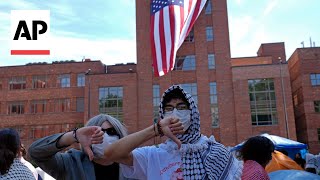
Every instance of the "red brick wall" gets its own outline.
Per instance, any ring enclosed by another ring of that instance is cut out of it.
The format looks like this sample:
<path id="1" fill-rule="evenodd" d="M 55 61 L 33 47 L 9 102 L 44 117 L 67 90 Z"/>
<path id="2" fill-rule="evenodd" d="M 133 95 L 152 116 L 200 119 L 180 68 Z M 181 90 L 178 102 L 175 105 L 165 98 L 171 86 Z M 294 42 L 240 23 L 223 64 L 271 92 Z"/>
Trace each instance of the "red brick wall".
<path id="1" fill-rule="evenodd" d="M 123 121 L 125 125 L 126 125 L 130 132 L 134 132 L 141 129 L 137 125 L 138 119 L 137 112 L 137 75 L 134 73 L 124 73 L 120 74 L 109 74 L 91 75 L 89 76 L 90 80 L 90 109 L 91 113 L 90 117 L 92 117 L 99 114 L 99 88 L 104 87 L 123 87 L 123 114 L 124 112 Z M 86 96 L 85 103 L 85 124 L 88 119 L 88 94 L 89 86 L 86 86 L 85 91 Z"/>
<path id="2" fill-rule="evenodd" d="M 108 74 L 123 73 L 136 73 L 136 65 L 134 64 L 118 64 L 120 65 L 115 65 L 107 66 L 107 72 Z"/>
<path id="3" fill-rule="evenodd" d="M 19 127 L 22 131 L 22 142 L 27 146 L 36 139 L 31 138 L 32 128 L 39 129 L 43 128 L 43 130 L 34 132 L 36 133 L 34 138 L 38 138 L 47 135 L 64 131 L 83 124 L 84 120 L 84 112 L 76 112 L 76 97 L 85 97 L 84 91 L 84 87 L 77 87 L 77 73 L 84 73 L 87 69 L 91 68 L 91 73 L 105 73 L 105 66 L 99 61 L 92 61 L 90 62 L 61 63 L 59 64 L 35 65 L 3 67 L 0 67 L 0 75 L 3 87 L 0 91 L 0 128 L 7 127 Z M 70 110 L 67 112 L 52 112 L 54 98 L 55 99 L 59 98 L 66 98 L 70 99 Z M 14 77 L 17 76 L 22 76 L 26 77 L 26 89 L 20 90 L 9 90 L 9 81 L 10 77 Z M 48 88 L 40 89 L 32 89 L 32 77 L 35 75 L 48 75 Z M 47 105 L 46 112 L 42 114 L 30 114 L 31 102 L 34 100 L 47 100 L 46 107 Z M 24 114 L 16 115 L 8 115 L 8 104 L 12 101 L 24 101 Z M 57 77 L 62 74 L 70 74 L 70 87 L 66 88 L 61 88 L 57 86 Z"/>
<path id="4" fill-rule="evenodd" d="M 233 82 L 235 101 L 236 123 L 237 133 L 237 141 L 241 142 L 251 136 L 256 135 L 267 132 L 267 133 L 272 134 L 278 135 L 283 137 L 287 137 L 286 129 L 286 125 L 283 100 L 282 90 L 281 86 L 280 69 L 280 65 L 261 65 L 259 66 L 254 66 L 232 67 L 233 78 Z M 265 78 L 270 78 L 274 79 L 277 109 L 278 125 L 262 126 L 251 126 L 251 118 L 250 103 L 248 89 L 248 79 L 262 79 Z M 296 140 L 296 134 L 292 100 L 292 96 L 289 77 L 289 73 L 287 67 L 287 63 L 282 65 L 283 74 L 285 97 L 286 107 L 288 120 L 289 138 L 295 140 Z"/>
<path id="5" fill-rule="evenodd" d="M 268 56 L 264 57 L 248 57 L 236 58 L 232 58 L 231 63 L 232 67 L 237 66 L 255 65 L 272 64 L 272 58 L 271 56 Z"/>
<path id="6" fill-rule="evenodd" d="M 295 110 L 295 116 L 298 140 L 309 145 L 309 149 L 311 153 L 318 153 L 320 150 L 320 142 L 319 144 L 317 129 L 320 128 L 320 113 L 316 113 L 314 109 L 314 101 L 320 100 L 320 86 L 311 86 L 310 73 L 320 73 L 320 48 L 298 48 L 293 54 L 288 61 L 289 67 L 293 94 L 297 94 L 299 103 Z"/>
<path id="7" fill-rule="evenodd" d="M 286 60 L 285 49 L 285 47 L 284 42 L 281 42 L 277 43 L 273 43 L 261 44 L 261 45 L 257 53 L 258 56 L 272 56 L 273 63 L 275 64 L 279 64 L 279 58 L 281 58 L 283 62 L 284 61 Z"/>

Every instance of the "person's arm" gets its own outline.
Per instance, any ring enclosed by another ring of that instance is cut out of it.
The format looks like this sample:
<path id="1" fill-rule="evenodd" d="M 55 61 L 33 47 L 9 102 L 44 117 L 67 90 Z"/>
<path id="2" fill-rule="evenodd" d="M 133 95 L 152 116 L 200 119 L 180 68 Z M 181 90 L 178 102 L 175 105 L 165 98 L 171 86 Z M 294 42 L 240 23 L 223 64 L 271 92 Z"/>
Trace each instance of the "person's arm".
<path id="1" fill-rule="evenodd" d="M 35 162 L 39 166 L 45 171 L 56 178 L 57 174 L 61 174 L 64 170 L 64 166 L 63 162 L 62 157 L 58 152 L 71 145 L 76 142 L 75 138 L 73 136 L 73 132 L 68 132 L 66 133 L 61 133 L 45 137 L 38 140 L 32 143 L 28 150 L 30 156 Z M 101 143 L 103 139 L 103 133 L 100 127 L 94 126 L 89 127 L 85 127 L 81 128 L 76 131 L 77 137 L 81 145 L 92 161 L 93 157 L 93 154 L 90 148 L 90 145 L 93 144 Z"/>
<path id="2" fill-rule="evenodd" d="M 79 142 L 89 157 L 90 160 L 93 160 L 93 153 L 91 149 L 91 144 L 97 144 L 102 143 L 103 139 L 104 132 L 100 130 L 102 129 L 101 128 L 97 126 L 88 126 L 90 127 L 85 127 L 81 128 L 76 131 L 76 136 Z M 76 140 L 73 134 L 73 132 L 67 132 L 57 141 L 56 145 L 58 148 L 61 147 L 67 147 L 71 145 L 76 142 Z"/>
<path id="3" fill-rule="evenodd" d="M 105 150 L 104 154 L 107 159 L 112 162 L 116 162 L 131 166 L 133 165 L 133 157 L 131 152 L 142 144 L 150 139 L 155 137 L 155 136 L 159 135 L 157 129 L 157 124 L 152 125 L 138 132 L 129 135 L 112 144 L 108 147 Z M 159 122 L 164 135 L 176 142 L 179 148 L 180 148 L 181 144 L 180 140 L 174 135 L 178 134 L 182 134 L 184 132 L 182 124 L 179 120 L 175 118 L 170 117 L 168 118 L 163 119 Z"/>

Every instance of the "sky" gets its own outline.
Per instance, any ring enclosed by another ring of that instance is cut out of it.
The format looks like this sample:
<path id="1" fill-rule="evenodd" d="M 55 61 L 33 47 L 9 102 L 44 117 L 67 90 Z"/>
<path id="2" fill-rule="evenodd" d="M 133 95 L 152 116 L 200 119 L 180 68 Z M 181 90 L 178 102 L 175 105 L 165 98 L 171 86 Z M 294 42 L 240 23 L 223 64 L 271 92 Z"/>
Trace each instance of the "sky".
<path id="1" fill-rule="evenodd" d="M 73 60 L 80 61 L 84 58 L 89 58 L 93 60 L 101 60 L 104 64 L 109 65 L 120 63 L 136 62 L 135 0 L 117 0 L 117 2 L 106 0 L 57 0 L 53 1 L 45 0 L 1 0 L 0 5 L 0 66 L 22 65 L 32 62 L 49 62 L 63 60 Z M 305 47 L 310 47 L 310 36 L 317 46 L 320 46 L 320 1 L 318 0 L 244 0 L 228 0 L 228 7 L 231 57 L 241 57 L 256 56 L 256 53 L 261 43 L 280 42 L 285 42 L 287 60 L 295 49 L 302 47 L 301 41 L 304 41 Z M 51 36 L 51 56 L 14 56 L 10 55 L 10 14 L 11 10 L 50 10 Z"/>

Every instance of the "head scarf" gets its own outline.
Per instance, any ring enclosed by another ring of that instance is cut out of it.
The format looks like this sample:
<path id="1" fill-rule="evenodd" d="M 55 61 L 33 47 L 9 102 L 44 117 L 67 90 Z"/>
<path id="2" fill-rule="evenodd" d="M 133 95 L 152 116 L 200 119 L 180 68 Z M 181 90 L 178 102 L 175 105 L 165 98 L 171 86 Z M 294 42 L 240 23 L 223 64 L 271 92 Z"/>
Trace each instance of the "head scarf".
<path id="1" fill-rule="evenodd" d="M 201 135 L 200 128 L 200 118 L 199 111 L 195 102 L 191 95 L 183 90 L 179 85 L 173 85 L 165 91 L 160 102 L 159 115 L 161 119 L 164 118 L 164 114 L 163 109 L 164 105 L 163 102 L 166 96 L 176 89 L 180 90 L 183 95 L 186 99 L 190 105 L 191 115 L 191 124 L 187 131 L 182 135 L 177 135 L 177 138 L 182 142 L 182 146 L 179 150 L 182 158 L 184 179 L 186 180 L 191 179 L 240 179 L 242 171 L 242 164 L 232 156 L 231 152 L 225 148 L 222 144 L 216 142 L 213 137 L 207 138 Z M 177 145 L 169 138 L 166 143 L 160 146 L 168 151 L 177 150 Z"/>

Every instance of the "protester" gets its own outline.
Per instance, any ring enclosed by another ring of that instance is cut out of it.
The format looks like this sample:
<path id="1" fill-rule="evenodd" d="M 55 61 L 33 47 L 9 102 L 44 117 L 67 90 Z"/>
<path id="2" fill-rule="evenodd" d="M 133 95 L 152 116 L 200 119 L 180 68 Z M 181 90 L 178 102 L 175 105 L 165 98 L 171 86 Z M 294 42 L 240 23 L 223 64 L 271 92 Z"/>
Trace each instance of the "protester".
<path id="1" fill-rule="evenodd" d="M 42 138 L 36 141 L 30 146 L 29 151 L 30 156 L 35 162 L 39 166 L 50 175 L 56 179 L 64 179 L 69 180 L 73 179 L 82 180 L 108 179 L 113 180 L 118 179 L 122 179 L 122 175 L 119 171 L 119 164 L 105 159 L 103 153 L 104 149 L 112 143 L 127 135 L 127 130 L 118 120 L 108 115 L 100 114 L 90 119 L 84 127 L 65 133 L 61 133 Z M 80 151 L 73 148 L 64 153 L 59 151 L 63 150 L 76 142 L 80 142 L 82 150 Z"/>
<path id="2" fill-rule="evenodd" d="M 232 156 L 231 152 L 226 149 L 223 145 L 215 141 L 213 136 L 208 138 L 200 133 L 200 118 L 197 106 L 193 98 L 179 86 L 175 85 L 167 90 L 164 94 L 160 104 L 160 114 L 161 120 L 156 122 L 152 125 L 140 131 L 127 136 L 123 138 L 106 148 L 105 155 L 111 161 L 122 163 L 121 165 L 124 175 L 130 178 L 159 180 L 178 179 L 182 178 L 186 180 L 191 179 L 240 179 L 242 171 L 242 163 Z M 148 146 L 137 148 L 142 144 L 151 139 L 159 135 L 171 138 L 157 146 Z"/>
<path id="3" fill-rule="evenodd" d="M 295 156 L 294 161 L 298 164 L 304 169 L 305 167 L 306 161 L 301 157 L 301 153 L 297 153 Z"/>
<path id="4" fill-rule="evenodd" d="M 35 168 L 30 162 L 26 161 L 24 157 L 26 157 L 26 150 L 23 144 L 21 144 L 20 149 L 19 157 L 21 162 L 30 169 L 30 170 L 33 174 L 36 180 L 38 180 L 38 174 Z"/>
<path id="5" fill-rule="evenodd" d="M 318 174 L 320 175 L 320 155 L 315 155 L 310 153 L 306 153 L 306 162 L 305 169 L 306 171 L 311 173 Z"/>
<path id="6" fill-rule="evenodd" d="M 244 162 L 244 166 L 242 176 L 242 180 L 257 180 L 255 179 L 264 180 L 268 180 L 270 179 L 265 169 L 266 166 L 272 158 L 272 154 L 274 150 L 274 144 L 267 138 L 263 136 L 256 136 L 248 139 L 244 144 L 240 151 L 240 156 L 243 160 Z"/>
<path id="7" fill-rule="evenodd" d="M 24 180 L 35 180 L 35 179 L 31 171 L 24 165 L 23 165 L 18 156 L 19 156 L 21 144 L 19 135 L 17 131 L 13 129 L 7 128 L 0 130 L 0 179 L 3 180 L 9 180 L 13 179 Z"/>

